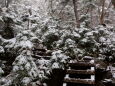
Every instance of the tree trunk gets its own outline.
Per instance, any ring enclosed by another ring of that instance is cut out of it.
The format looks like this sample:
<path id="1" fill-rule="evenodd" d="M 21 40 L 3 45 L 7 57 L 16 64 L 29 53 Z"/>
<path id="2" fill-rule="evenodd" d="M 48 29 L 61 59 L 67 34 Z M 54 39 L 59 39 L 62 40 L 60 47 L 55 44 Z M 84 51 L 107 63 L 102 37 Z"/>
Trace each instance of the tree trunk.
<path id="1" fill-rule="evenodd" d="M 78 5 L 78 0 L 73 0 L 74 10 L 76 20 L 76 24 L 78 28 L 80 28 L 80 24 L 78 14 L 78 7 L 77 3 Z"/>
<path id="2" fill-rule="evenodd" d="M 100 24 L 104 24 L 104 14 L 105 16 L 104 12 L 105 2 L 105 0 L 103 0 L 102 3 L 102 10 L 100 18 Z"/>
<path id="3" fill-rule="evenodd" d="M 30 9 L 32 8 L 28 9 L 29 15 L 28 20 L 28 24 L 27 29 L 29 30 L 31 26 L 31 22 L 30 17 L 32 14 L 32 10 Z"/>
<path id="4" fill-rule="evenodd" d="M 8 8 L 11 1 L 12 0 L 5 0 L 5 4 L 6 8 Z"/>
<path id="5" fill-rule="evenodd" d="M 49 9 L 49 13 L 52 17 L 53 11 L 53 1 L 51 0 L 49 0 L 49 6 L 48 7 Z"/>

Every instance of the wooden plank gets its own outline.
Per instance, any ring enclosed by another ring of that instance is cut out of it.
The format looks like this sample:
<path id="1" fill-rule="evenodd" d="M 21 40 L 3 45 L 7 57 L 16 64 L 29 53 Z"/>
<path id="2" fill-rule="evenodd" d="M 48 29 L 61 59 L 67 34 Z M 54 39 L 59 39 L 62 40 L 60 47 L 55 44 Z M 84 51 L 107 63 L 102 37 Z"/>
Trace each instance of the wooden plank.
<path id="1" fill-rule="evenodd" d="M 70 70 L 66 70 L 66 73 L 69 74 L 87 74 L 94 75 L 95 73 L 95 71 L 93 70 L 76 70 L 72 69 Z"/>
<path id="2" fill-rule="evenodd" d="M 36 52 L 35 55 L 45 56 L 47 54 L 44 52 Z"/>
<path id="3" fill-rule="evenodd" d="M 91 84 L 89 85 L 93 84 L 94 86 L 95 82 L 94 80 L 86 79 L 79 79 L 69 78 L 65 78 L 64 81 L 66 83 L 71 83 L 84 84 Z"/>
<path id="4" fill-rule="evenodd" d="M 32 55 L 33 59 L 34 58 L 40 59 L 43 58 L 47 60 L 50 60 L 51 56 L 44 56 L 36 55 Z"/>
<path id="5" fill-rule="evenodd" d="M 39 51 L 46 52 L 48 50 L 44 49 L 41 49 L 33 48 L 32 51 Z"/>
<path id="6" fill-rule="evenodd" d="M 90 67 L 94 67 L 96 65 L 94 63 L 86 62 L 77 62 L 75 63 L 68 63 L 69 66 L 79 66 Z"/>

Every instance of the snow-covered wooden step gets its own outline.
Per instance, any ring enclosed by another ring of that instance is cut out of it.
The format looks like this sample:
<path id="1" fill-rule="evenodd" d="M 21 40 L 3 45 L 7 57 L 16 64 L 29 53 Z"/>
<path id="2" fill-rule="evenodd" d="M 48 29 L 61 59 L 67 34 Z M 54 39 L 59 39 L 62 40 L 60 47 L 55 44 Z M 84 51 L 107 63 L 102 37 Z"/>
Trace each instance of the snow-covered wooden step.
<path id="1" fill-rule="evenodd" d="M 47 60 L 50 60 L 51 56 L 46 56 L 34 55 L 33 53 L 32 57 L 35 58 L 39 59 L 43 58 Z"/>
<path id="2" fill-rule="evenodd" d="M 87 79 L 81 79 L 69 78 L 65 78 L 64 81 L 64 83 L 72 83 L 85 84 L 95 84 L 95 80 Z"/>
<path id="3" fill-rule="evenodd" d="M 69 66 L 81 66 L 88 67 L 92 67 L 96 65 L 94 63 L 86 62 L 77 62 L 75 63 L 68 63 Z"/>
<path id="4" fill-rule="evenodd" d="M 63 86 L 67 86 L 67 83 L 63 83 Z"/>
<path id="5" fill-rule="evenodd" d="M 95 71 L 93 70 L 76 70 L 72 69 L 70 70 L 69 68 L 67 71 L 66 69 L 66 74 L 87 74 L 94 75 L 95 73 Z"/>
<path id="6" fill-rule="evenodd" d="M 34 51 L 39 51 L 46 52 L 48 50 L 44 49 L 38 49 L 35 48 L 31 50 Z"/>

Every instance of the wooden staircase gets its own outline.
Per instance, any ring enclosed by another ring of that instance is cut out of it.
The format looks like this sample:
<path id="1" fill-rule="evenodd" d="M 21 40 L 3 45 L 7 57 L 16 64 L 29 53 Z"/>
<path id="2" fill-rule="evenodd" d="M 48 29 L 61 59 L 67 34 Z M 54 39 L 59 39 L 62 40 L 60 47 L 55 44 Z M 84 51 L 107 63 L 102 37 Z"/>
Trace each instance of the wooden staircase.
<path id="1" fill-rule="evenodd" d="M 66 69 L 66 77 L 65 75 L 63 86 L 95 86 L 95 67 L 94 60 L 90 59 L 86 60 L 88 59 L 84 59 L 84 61 L 74 62 L 75 61 L 68 63 L 68 69 Z"/>
<path id="2" fill-rule="evenodd" d="M 63 81 L 62 84 L 63 82 L 63 86 L 95 86 L 95 67 L 94 60 L 90 59 L 85 59 L 82 61 L 78 61 L 80 62 L 76 61 L 76 63 L 74 60 L 70 62 L 66 65 L 68 65 L 68 67 L 65 71 L 64 69 L 64 76 L 66 72 L 66 75 Z M 33 51 L 33 55 L 32 56 L 33 58 L 41 60 L 42 59 L 46 60 L 50 60 L 51 58 L 51 52 L 47 51 L 49 50 L 35 48 L 31 51 Z M 55 70 L 57 71 L 56 73 L 54 72 L 53 71 L 54 75 L 53 73 L 52 80 L 51 79 L 50 83 L 54 83 L 49 85 L 50 86 L 62 86 L 61 83 L 59 84 L 61 85 L 57 85 L 59 80 L 59 83 L 60 81 L 60 80 L 62 81 L 61 79 L 56 78 L 55 73 L 57 76 L 57 73 L 59 71 Z M 61 76 L 60 72 L 59 75 L 60 76 Z M 44 69 L 39 69 L 42 70 Z"/>
<path id="3" fill-rule="evenodd" d="M 45 49 L 39 49 L 33 48 L 32 52 L 33 50 L 33 54 L 32 57 L 37 59 L 41 59 L 50 60 L 51 56 L 51 52 Z"/>

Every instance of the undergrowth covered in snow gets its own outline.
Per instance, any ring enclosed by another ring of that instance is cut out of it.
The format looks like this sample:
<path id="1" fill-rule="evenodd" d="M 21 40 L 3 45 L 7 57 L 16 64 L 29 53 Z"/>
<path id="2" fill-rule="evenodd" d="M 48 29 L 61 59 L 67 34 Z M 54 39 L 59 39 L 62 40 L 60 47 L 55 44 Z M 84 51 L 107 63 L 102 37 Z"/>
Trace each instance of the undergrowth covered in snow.
<path id="1" fill-rule="evenodd" d="M 13 3 L 13 4 L 8 7 L 10 8 L 3 7 L 2 9 L 2 13 L 0 13 L 0 24 L 3 30 L 2 32 L 0 29 L 0 82 L 0 86 L 18 86 L 37 85 L 41 85 L 45 86 L 47 85 L 43 81 L 47 80 L 51 74 L 53 69 L 65 69 L 67 63 L 70 59 L 74 59 L 81 60 L 85 57 L 97 58 L 101 60 L 104 60 L 111 61 L 115 60 L 115 27 L 107 25 L 106 27 L 101 25 L 99 25 L 95 27 L 89 27 L 85 26 L 86 22 L 88 22 L 88 20 L 83 22 L 82 23 L 80 28 L 76 28 L 72 26 L 68 20 L 68 22 L 63 21 L 59 18 L 51 16 L 48 16 L 48 13 L 46 13 L 42 12 L 47 10 L 42 10 L 40 11 L 36 9 L 30 9 L 32 8 L 31 3 L 26 3 L 26 2 L 22 0 L 22 2 Z M 39 59 L 37 58 L 33 58 L 33 53 L 32 49 L 37 47 L 41 48 L 41 47 L 52 51 L 52 54 L 49 60 L 47 60 L 43 58 Z M 8 71 L 4 71 L 9 68 L 10 72 L 6 73 Z M 87 16 L 84 15 L 86 18 Z"/>

